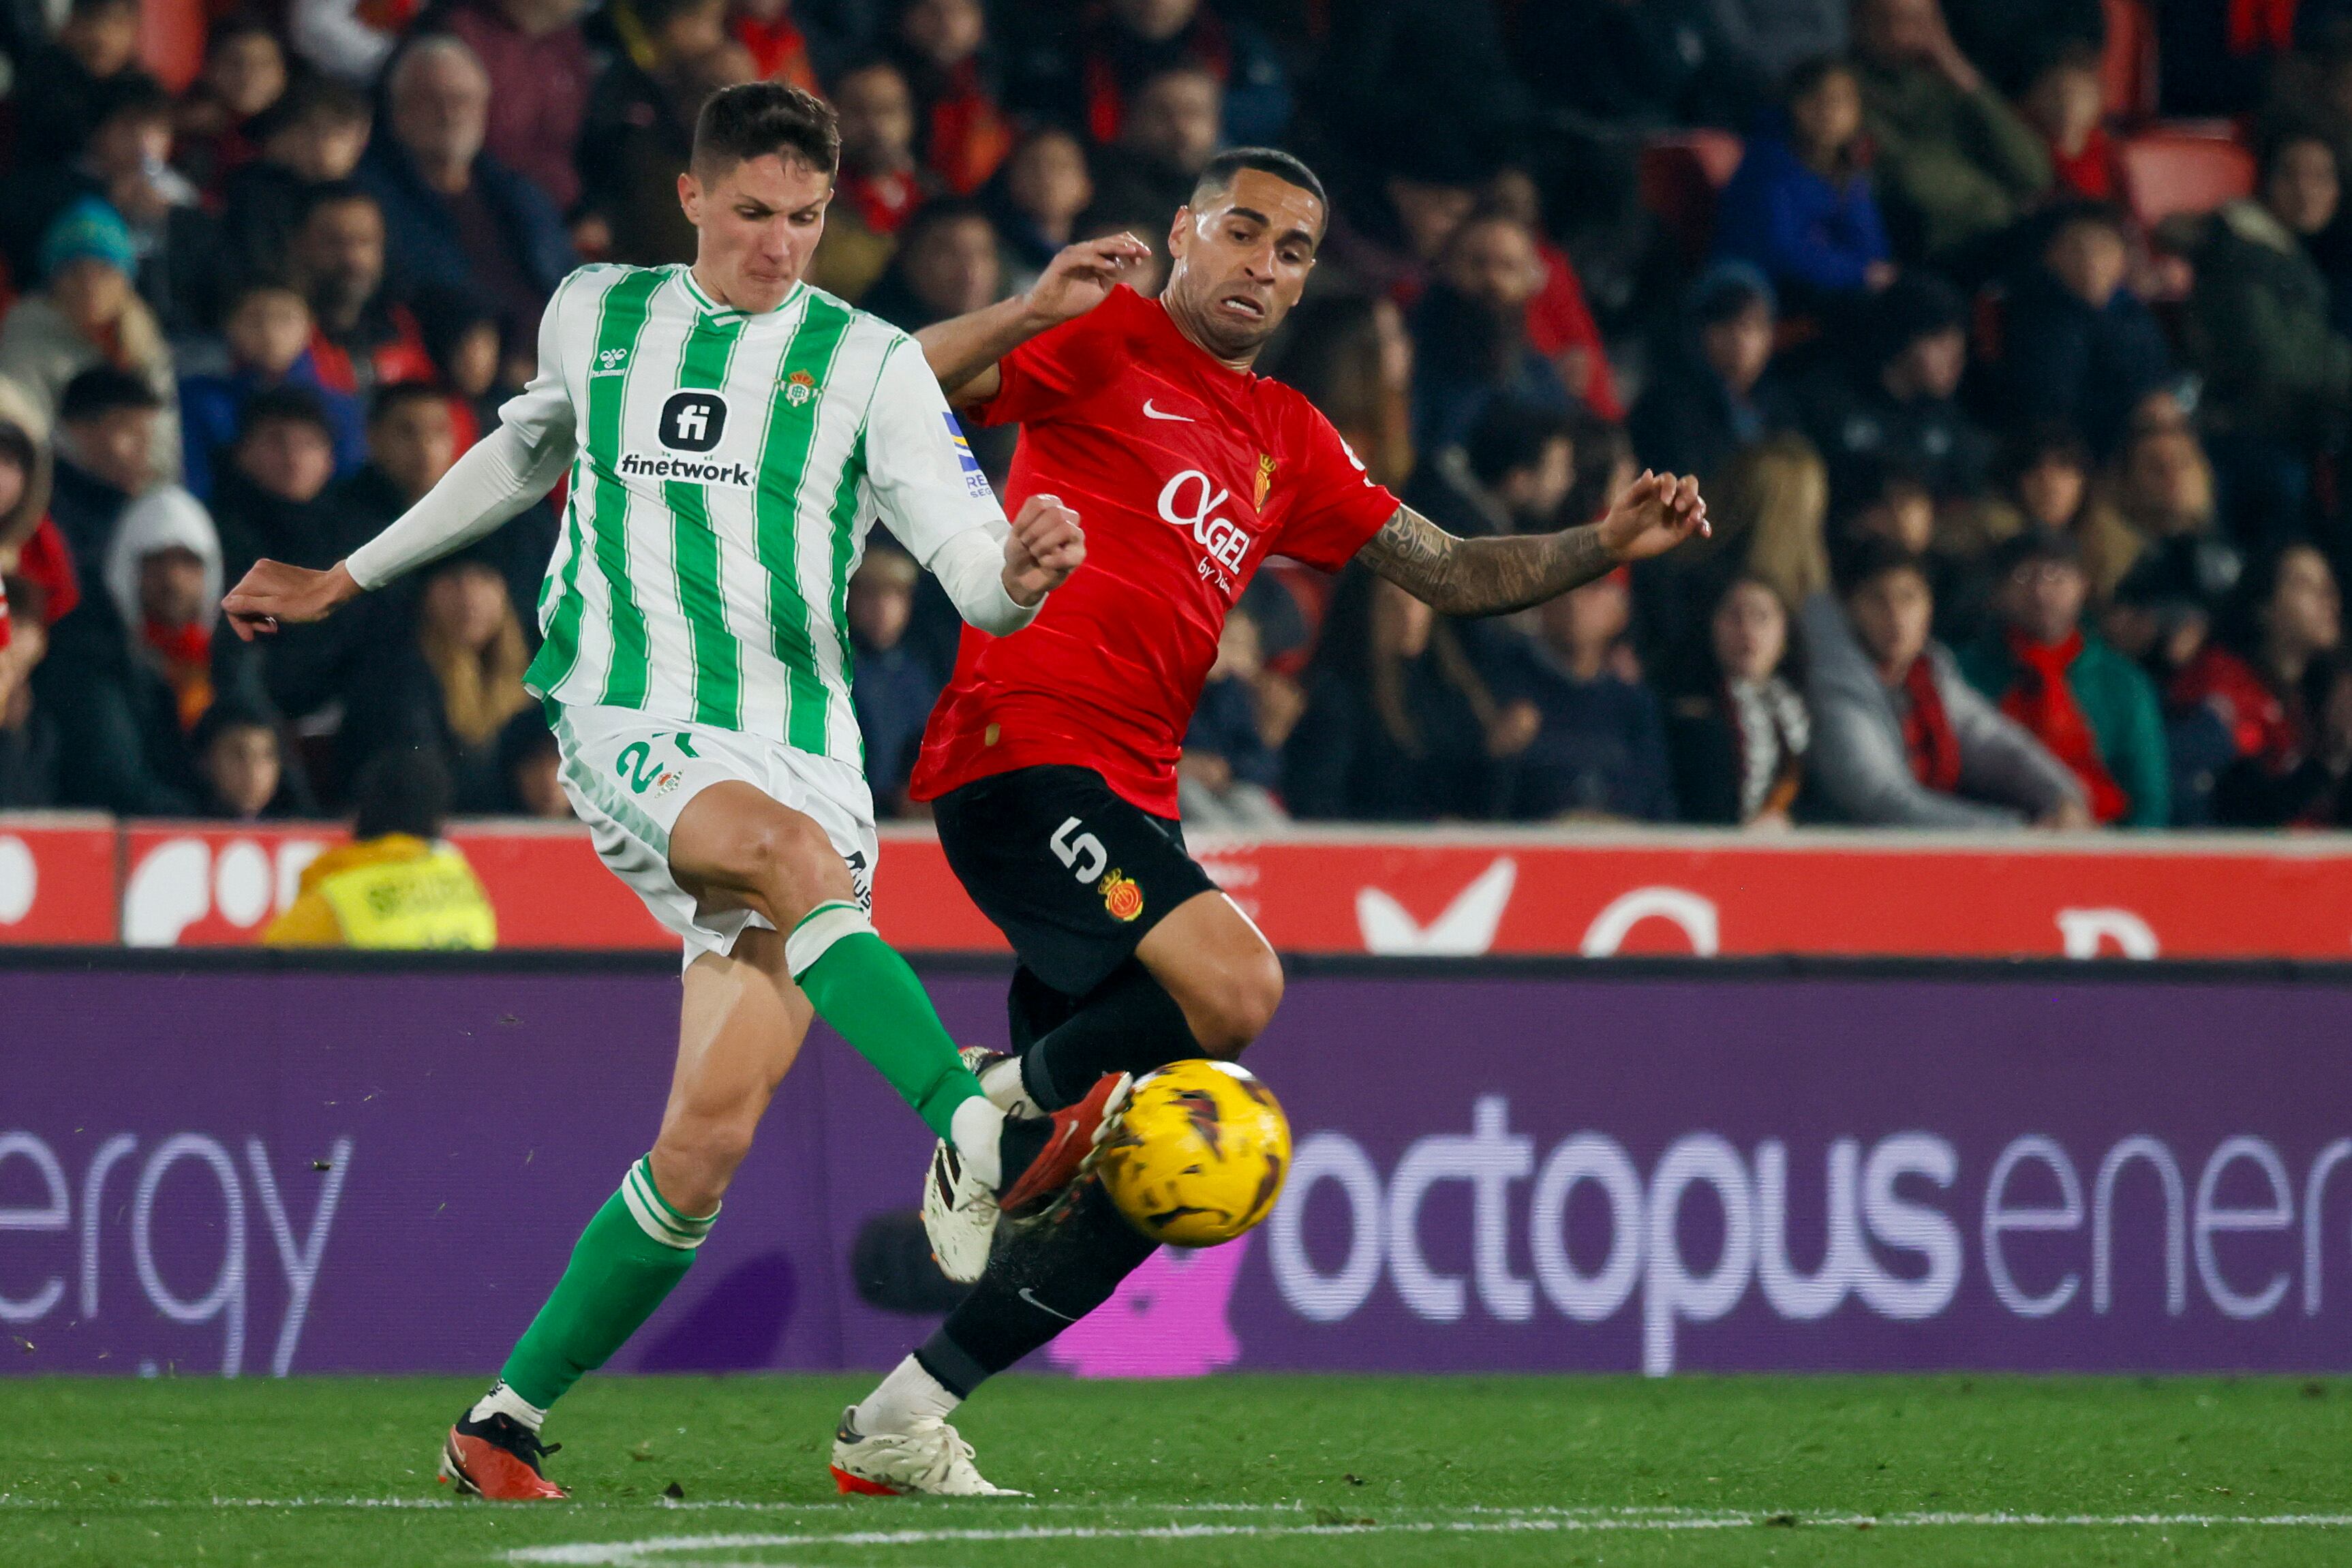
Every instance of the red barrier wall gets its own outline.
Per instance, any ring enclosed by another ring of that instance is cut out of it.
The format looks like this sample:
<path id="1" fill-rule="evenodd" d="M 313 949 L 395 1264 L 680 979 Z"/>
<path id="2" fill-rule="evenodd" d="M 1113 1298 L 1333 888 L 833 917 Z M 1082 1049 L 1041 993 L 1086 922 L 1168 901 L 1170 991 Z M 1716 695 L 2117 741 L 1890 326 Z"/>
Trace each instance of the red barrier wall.
<path id="1" fill-rule="evenodd" d="M 1198 839 L 1202 862 L 1278 947 L 1294 952 L 1421 954 L 1691 953 L 2352 958 L 2352 836 L 1972 838 L 1818 831 L 1766 838 L 1694 832 L 1300 831 L 1278 840 Z M 341 833 L 331 824 L 243 828 L 148 822 L 120 828 L 103 816 L 0 818 L 0 944 L 198 946 L 247 943 L 293 895 L 303 865 Z M 497 903 L 504 946 L 626 949 L 672 945 L 625 887 L 603 871 L 578 826 L 481 822 L 452 829 Z M 1002 941 L 963 894 L 926 828 L 888 830 L 877 883 L 877 925 L 898 946 L 920 950 L 1002 950 Z"/>

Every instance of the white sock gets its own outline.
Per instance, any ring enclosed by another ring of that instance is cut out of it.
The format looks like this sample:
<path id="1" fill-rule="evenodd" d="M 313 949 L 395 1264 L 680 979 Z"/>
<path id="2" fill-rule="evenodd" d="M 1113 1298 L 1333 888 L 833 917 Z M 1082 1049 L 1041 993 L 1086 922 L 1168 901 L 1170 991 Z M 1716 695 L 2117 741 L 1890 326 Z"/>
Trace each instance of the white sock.
<path id="1" fill-rule="evenodd" d="M 1022 1059 L 1014 1055 L 993 1063 L 979 1074 L 980 1081 L 991 1102 L 1010 1115 L 1034 1118 L 1046 1113 L 1029 1098 L 1022 1073 Z"/>
<path id="2" fill-rule="evenodd" d="M 482 1422 L 498 1413 L 506 1414 L 535 1434 L 540 1432 L 548 1411 L 530 1404 L 501 1380 L 494 1383 L 490 1389 L 470 1410 L 468 1419 Z"/>
<path id="3" fill-rule="evenodd" d="M 983 1096 L 967 1098 L 951 1113 L 950 1140 L 965 1168 L 992 1191 L 1000 1186 L 1003 1177 L 999 1144 L 1006 1113 Z"/>
<path id="4" fill-rule="evenodd" d="M 856 1407 L 854 1420 L 856 1430 L 865 1435 L 909 1433 L 938 1426 L 962 1400 L 929 1374 L 910 1354 L 887 1375 L 865 1402 Z"/>

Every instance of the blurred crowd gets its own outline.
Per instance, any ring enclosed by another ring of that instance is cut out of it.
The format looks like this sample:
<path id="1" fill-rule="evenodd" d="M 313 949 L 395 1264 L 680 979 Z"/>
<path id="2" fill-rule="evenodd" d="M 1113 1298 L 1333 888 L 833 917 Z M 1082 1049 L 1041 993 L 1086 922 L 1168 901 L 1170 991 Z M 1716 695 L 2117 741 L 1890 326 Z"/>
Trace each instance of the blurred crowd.
<path id="1" fill-rule="evenodd" d="M 561 497 L 332 622 L 247 645 L 217 623 L 219 592 L 259 557 L 326 567 L 429 489 L 530 374 L 539 311 L 571 267 L 691 259 L 675 191 L 699 103 L 719 86 L 766 77 L 822 91 L 840 110 L 844 164 L 811 281 L 909 330 L 1019 292 L 1066 243 L 1125 229 L 1159 249 L 1196 172 L 1223 145 L 1278 143 L 1319 169 L 1336 208 L 1308 295 L 1259 366 L 1314 398 L 1378 479 L 1459 535 L 1547 531 L 1591 520 L 1644 467 L 1701 476 L 1714 537 L 1514 617 L 1457 622 L 1369 575 L 1270 562 L 1236 608 L 1180 764 L 1187 821 L 1250 830 L 1289 819 L 2092 827 L 2336 825 L 2352 818 L 2352 693 L 2336 582 L 2352 555 L 2352 230 L 2339 181 L 2352 147 L 2352 5 L 2343 0 L 20 0 L 0 7 L 0 805 L 231 819 L 334 814 L 386 753 L 437 758 L 458 813 L 567 814 L 545 722 L 521 684 Z M 956 641 L 946 597 L 881 535 L 850 586 L 857 703 L 878 803 L 893 813 Z M 973 430 L 971 446 L 1001 483 L 1010 435 Z"/>

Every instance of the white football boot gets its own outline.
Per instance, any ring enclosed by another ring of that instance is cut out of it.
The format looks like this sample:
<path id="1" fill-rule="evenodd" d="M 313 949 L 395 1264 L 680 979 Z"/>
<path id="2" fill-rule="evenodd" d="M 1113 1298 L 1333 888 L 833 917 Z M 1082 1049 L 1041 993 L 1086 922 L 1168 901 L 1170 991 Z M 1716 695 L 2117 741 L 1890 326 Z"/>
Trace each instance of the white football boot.
<path id="1" fill-rule="evenodd" d="M 856 1406 L 845 1409 L 832 1449 L 831 1472 L 842 1495 L 980 1497 L 988 1496 L 1025 1497 L 1027 1493 L 993 1485 L 979 1473 L 973 1462 L 974 1451 L 951 1425 L 936 1421 L 917 1431 L 896 1434 L 862 1435 L 855 1428 Z"/>
<path id="2" fill-rule="evenodd" d="M 921 1214 L 934 1260 L 946 1278 L 959 1284 L 971 1284 L 982 1277 L 991 1255 L 1000 1210 L 995 1193 L 975 1177 L 969 1176 L 952 1145 L 943 1138 L 937 1143 L 924 1183 Z"/>
<path id="3" fill-rule="evenodd" d="M 938 1142 L 924 1183 L 922 1216 L 935 1260 L 947 1279 L 964 1285 L 979 1280 L 988 1265 L 1000 1217 L 1029 1218 L 1048 1211 L 1096 1162 L 1101 1145 L 1118 1124 L 1132 1088 L 1130 1073 L 1107 1074 L 1080 1103 L 1049 1113 L 1044 1145 L 1020 1172 L 1006 1171 L 1004 1186 L 992 1189 L 971 1172 L 947 1139 Z M 978 1048 L 967 1048 L 968 1063 Z M 1019 1112 L 1010 1112 L 1007 1120 L 1021 1118 Z"/>

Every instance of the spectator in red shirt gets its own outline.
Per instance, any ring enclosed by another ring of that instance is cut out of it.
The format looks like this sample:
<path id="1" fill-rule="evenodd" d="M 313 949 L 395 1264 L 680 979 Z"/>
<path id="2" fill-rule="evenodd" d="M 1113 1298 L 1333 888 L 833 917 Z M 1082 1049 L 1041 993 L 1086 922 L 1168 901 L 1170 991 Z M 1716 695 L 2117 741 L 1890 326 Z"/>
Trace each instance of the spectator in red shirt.
<path id="1" fill-rule="evenodd" d="M 1045 86 L 1042 107 L 1077 119 L 1098 145 L 1118 141 L 1138 93 L 1154 77 L 1179 67 L 1204 70 L 1221 86 L 1222 140 L 1245 145 L 1279 141 L 1290 120 L 1292 102 L 1286 76 L 1270 46 L 1254 29 L 1219 16 L 1197 0 L 1109 0 L 1093 6 L 1075 60 L 1061 66 L 1057 78 Z"/>
<path id="2" fill-rule="evenodd" d="M 888 30 L 888 49 L 915 95 L 919 119 L 919 142 L 924 162 L 949 190 L 961 195 L 980 188 L 1009 152 L 1015 138 L 1012 125 L 999 106 L 995 76 L 987 52 L 987 17 L 980 0 L 898 0 Z"/>
<path id="3" fill-rule="evenodd" d="M 2252 658 L 2242 658 L 2210 643 L 2177 676 L 2166 695 L 2171 706 L 2206 705 L 2222 718 L 2232 737 L 2237 757 L 2214 781 L 2213 817 L 2223 825 L 2258 827 L 2331 825 L 2344 819 L 2344 779 L 2352 770 L 2352 677 L 2342 663 L 2341 596 L 2325 555 L 2308 544 L 2295 544 L 2280 551 L 2253 582 Z"/>
<path id="4" fill-rule="evenodd" d="M 311 188 L 351 178 L 367 145 L 373 118 L 367 99 L 352 88 L 325 78 L 299 81 L 246 127 L 257 154 L 227 174 L 221 187 L 220 250 L 228 269 L 234 275 L 276 276 L 287 270 L 290 240 Z"/>
<path id="5" fill-rule="evenodd" d="M 203 72 L 178 106 L 173 162 L 199 190 L 216 201 L 226 175 L 257 153 L 250 125 L 284 94 L 289 81 L 284 48 L 269 25 L 258 16 L 238 13 L 214 23 L 207 39 Z"/>
<path id="6" fill-rule="evenodd" d="M 750 51 L 759 79 L 779 81 L 814 93 L 820 89 L 809 50 L 808 40 L 792 16 L 792 0 L 734 0 L 728 26 L 731 35 Z"/>
<path id="7" fill-rule="evenodd" d="M 832 89 L 841 135 L 841 161 L 824 235 L 812 260 L 808 281 L 855 304 L 888 267 L 901 225 L 920 204 L 941 189 L 937 179 L 919 162 L 915 150 L 916 119 L 914 98 L 900 69 L 885 59 L 874 58 L 850 66 L 835 80 Z"/>
<path id="8" fill-rule="evenodd" d="M 1414 402 L 1414 445 L 1424 454 L 1463 439 L 1490 398 L 1507 392 L 1538 406 L 1566 412 L 1575 406 L 1553 365 L 1528 342 L 1528 308 L 1545 286 L 1546 275 L 1531 232 L 1511 213 L 1490 207 L 1470 216 L 1450 238 L 1439 261 L 1439 280 L 1423 298 L 1412 319 L 1417 354 Z"/>
<path id="9" fill-rule="evenodd" d="M 2105 92 L 2097 50 L 2079 44 L 2061 52 L 2033 78 L 2020 105 L 2023 119 L 2044 138 L 2060 193 L 2098 202 L 2115 201 L 2122 195 L 2120 170 L 2116 151 L 2105 127 Z"/>
<path id="10" fill-rule="evenodd" d="M 1596 415 L 1616 423 L 1626 417 L 1604 341 L 1572 261 L 1547 233 L 1539 189 L 1527 171 L 1514 167 L 1498 171 L 1486 185 L 1485 202 L 1515 214 L 1534 238 L 1546 274 L 1543 287 L 1529 304 L 1528 327 L 1529 345 L 1552 361 L 1568 391 Z"/>
<path id="11" fill-rule="evenodd" d="M 581 183 L 573 163 L 594 76 L 594 65 L 579 25 L 583 0 L 451 0 L 446 7 L 419 22 L 420 31 L 444 30 L 465 41 L 488 74 L 490 89 L 483 148 L 500 162 L 532 181 L 560 212 L 569 212 L 580 199 Z"/>
<path id="12" fill-rule="evenodd" d="M 310 304 L 315 326 L 309 347 L 322 386 L 332 392 L 364 397 L 379 385 L 433 375 L 414 313 L 390 297 L 386 288 L 386 232 L 383 214 L 375 198 L 355 183 L 341 181 L 317 185 L 306 192 L 287 256 L 289 275 Z"/>

